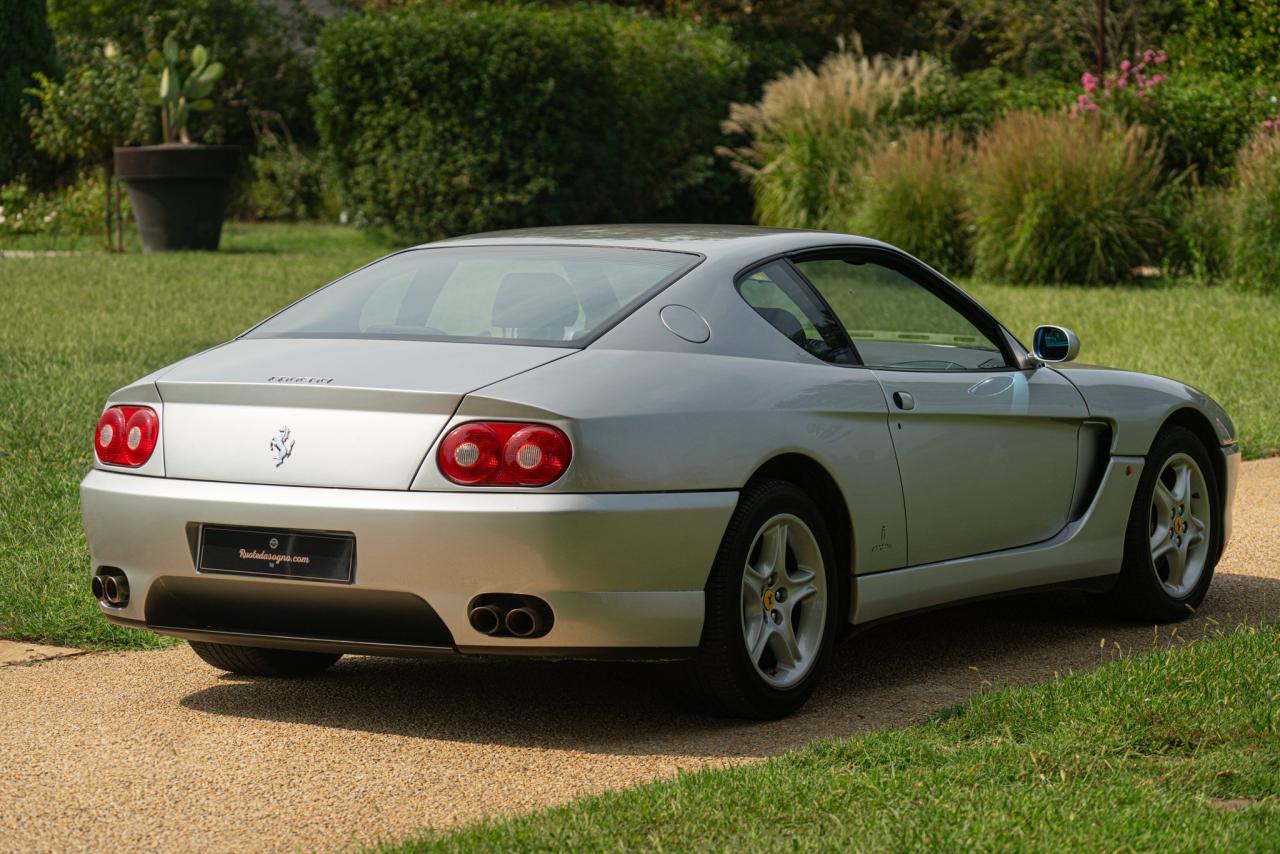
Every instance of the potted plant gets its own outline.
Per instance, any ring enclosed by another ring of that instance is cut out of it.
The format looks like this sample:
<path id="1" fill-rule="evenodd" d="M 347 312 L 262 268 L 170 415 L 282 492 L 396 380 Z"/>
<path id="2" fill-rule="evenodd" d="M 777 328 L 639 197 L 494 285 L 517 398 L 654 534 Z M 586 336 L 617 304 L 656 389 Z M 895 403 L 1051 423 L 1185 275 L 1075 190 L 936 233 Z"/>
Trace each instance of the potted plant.
<path id="1" fill-rule="evenodd" d="M 224 71 L 221 63 L 209 63 L 206 48 L 198 45 L 187 55 L 171 36 L 164 41 L 162 52 L 152 52 L 147 61 L 156 73 L 142 75 L 148 102 L 160 109 L 163 143 L 159 145 L 115 148 L 115 172 L 126 184 L 144 252 L 217 249 L 229 199 L 231 182 L 240 154 L 239 146 L 214 146 L 195 144 L 190 137 L 188 122 L 192 112 L 212 110 L 213 104 L 208 97 Z"/>

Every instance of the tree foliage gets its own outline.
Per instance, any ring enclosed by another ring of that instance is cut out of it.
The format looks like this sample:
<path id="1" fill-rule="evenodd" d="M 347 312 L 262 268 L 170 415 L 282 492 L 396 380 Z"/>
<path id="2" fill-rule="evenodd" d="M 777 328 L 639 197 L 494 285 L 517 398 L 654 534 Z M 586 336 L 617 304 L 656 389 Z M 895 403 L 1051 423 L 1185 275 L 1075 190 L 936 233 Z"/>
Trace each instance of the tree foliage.
<path id="1" fill-rule="evenodd" d="M 46 0 L 3 0 L 0 4 L 0 185 L 39 165 L 29 140 L 29 130 L 22 106 L 31 104 L 31 96 L 24 91 L 32 84 L 34 73 L 56 75 L 58 68 L 54 40 L 46 19 Z"/>

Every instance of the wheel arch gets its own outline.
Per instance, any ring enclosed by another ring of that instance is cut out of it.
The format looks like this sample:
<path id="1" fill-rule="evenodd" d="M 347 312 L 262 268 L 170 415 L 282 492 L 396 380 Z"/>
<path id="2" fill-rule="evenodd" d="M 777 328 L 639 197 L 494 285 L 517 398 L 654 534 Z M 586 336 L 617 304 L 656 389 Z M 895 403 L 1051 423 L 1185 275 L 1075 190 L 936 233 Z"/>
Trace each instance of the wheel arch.
<path id="1" fill-rule="evenodd" d="M 851 612 L 854 574 L 853 553 L 854 532 L 845 496 L 832 475 L 819 463 L 812 458 L 800 453 L 784 453 L 771 458 L 758 467 L 744 486 L 744 490 L 756 483 L 772 480 L 786 481 L 798 487 L 811 497 L 821 514 L 831 537 L 837 565 L 842 571 L 838 572 L 840 611 L 847 619 Z"/>

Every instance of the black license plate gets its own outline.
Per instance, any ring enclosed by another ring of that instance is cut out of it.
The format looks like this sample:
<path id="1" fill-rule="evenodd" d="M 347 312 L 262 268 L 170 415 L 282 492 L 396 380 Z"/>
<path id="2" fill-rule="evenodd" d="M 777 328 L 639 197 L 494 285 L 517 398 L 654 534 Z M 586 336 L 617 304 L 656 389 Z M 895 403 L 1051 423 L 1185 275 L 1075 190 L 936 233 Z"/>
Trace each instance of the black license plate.
<path id="1" fill-rule="evenodd" d="M 200 572 L 238 574 L 348 583 L 353 580 L 355 556 L 355 539 L 353 535 L 293 531 L 258 528 L 242 528 L 202 525 L 196 566 Z"/>

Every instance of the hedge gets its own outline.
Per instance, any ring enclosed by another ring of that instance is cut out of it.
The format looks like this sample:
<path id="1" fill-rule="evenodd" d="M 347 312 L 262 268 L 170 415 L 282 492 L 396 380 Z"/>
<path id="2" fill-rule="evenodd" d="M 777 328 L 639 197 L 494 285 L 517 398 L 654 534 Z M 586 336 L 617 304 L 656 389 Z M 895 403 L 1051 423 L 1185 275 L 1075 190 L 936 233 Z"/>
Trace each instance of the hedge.
<path id="1" fill-rule="evenodd" d="M 692 208 L 712 207 L 727 183 L 717 178 L 714 150 L 720 139 L 719 122 L 731 100 L 740 96 L 747 59 L 722 30 L 682 21 L 653 19 L 632 11 L 577 7 L 563 9 L 486 5 L 465 8 L 424 4 L 387 14 L 343 18 L 321 33 L 316 64 L 317 93 L 313 101 L 320 138 L 355 222 L 410 242 L 507 227 L 673 218 Z"/>

